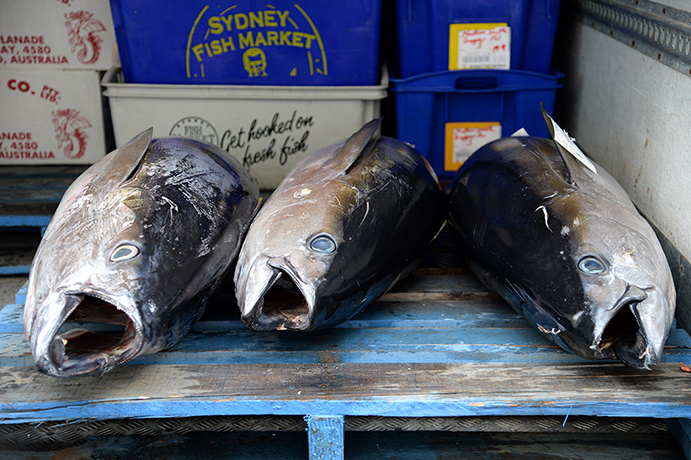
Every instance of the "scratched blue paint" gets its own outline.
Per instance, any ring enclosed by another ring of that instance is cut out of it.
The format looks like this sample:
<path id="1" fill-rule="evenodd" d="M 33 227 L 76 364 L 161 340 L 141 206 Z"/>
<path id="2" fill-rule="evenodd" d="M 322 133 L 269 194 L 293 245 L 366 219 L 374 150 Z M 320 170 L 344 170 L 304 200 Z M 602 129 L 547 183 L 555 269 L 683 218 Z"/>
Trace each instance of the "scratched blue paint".
<path id="1" fill-rule="evenodd" d="M 372 317 L 366 325 L 352 326 L 312 333 L 278 331 L 259 333 L 247 329 L 240 321 L 200 322 L 182 342 L 169 350 L 140 357 L 129 364 L 134 365 L 235 364 L 303 364 L 319 364 L 325 361 L 347 363 L 498 363 L 573 364 L 585 361 L 560 349 L 522 321 L 511 328 L 496 328 L 494 316 L 486 326 L 476 318 L 469 321 L 469 325 L 452 327 L 435 327 L 433 321 L 423 328 L 416 320 L 390 327 L 383 327 L 390 313 L 388 308 L 379 310 L 381 322 Z M 16 304 L 5 307 L 0 313 L 0 366 L 31 366 L 28 344 L 23 334 L 22 305 Z M 691 363 L 691 339 L 682 329 L 672 329 L 662 361 Z M 115 330 L 112 326 L 100 325 L 91 328 L 95 330 Z M 465 314 L 459 313 L 455 318 L 460 322 Z M 505 309 L 507 317 L 515 316 L 513 312 Z"/>
<path id="2" fill-rule="evenodd" d="M 30 265 L 18 265 L 14 266 L 0 266 L 0 275 L 3 276 L 12 275 L 10 276 L 19 275 L 28 275 L 30 271 Z"/>
<path id="3" fill-rule="evenodd" d="M 32 227 L 45 228 L 50 222 L 52 215 L 0 215 L 0 227 Z"/>
<path id="4" fill-rule="evenodd" d="M 23 332 L 23 305 L 19 304 L 8 304 L 0 312 L 0 333 Z"/>
<path id="5" fill-rule="evenodd" d="M 366 320 L 349 322 L 340 328 L 311 334 L 280 332 L 257 333 L 244 328 L 239 321 L 203 322 L 174 349 L 137 359 L 131 365 L 161 365 L 186 364 L 278 363 L 285 364 L 323 363 L 325 351 L 340 363 L 531 363 L 551 365 L 583 362 L 578 358 L 559 349 L 521 322 L 510 328 L 495 327 L 505 321 L 513 325 L 514 312 L 490 301 L 488 309 L 491 313 L 479 318 L 472 312 L 483 310 L 481 302 L 465 311 L 444 306 L 444 319 L 437 318 L 429 311 L 408 305 L 401 308 L 406 314 L 401 316 L 395 304 L 381 305 L 369 312 Z M 511 396 L 476 397 L 461 394 L 442 398 L 422 394 L 413 400 L 408 397 L 376 397 L 353 399 L 345 395 L 328 400 L 313 399 L 296 393 L 294 399 L 274 399 L 270 396 L 256 397 L 235 396 L 231 399 L 197 398 L 157 398 L 154 388 L 143 394 L 133 394 L 127 398 L 96 400 L 69 400 L 70 390 L 48 402 L 37 402 L 30 399 L 15 403 L 0 403 L 0 423 L 37 422 L 52 420 L 98 420 L 126 418 L 154 418 L 229 415 L 293 415 L 320 414 L 341 419 L 345 416 L 389 416 L 394 417 L 579 415 L 625 417 L 691 418 L 691 406 L 671 403 L 643 401 L 628 403 L 615 398 L 596 402 L 575 398 L 554 401 L 551 394 L 523 396 L 519 405 Z M 21 325 L 21 313 L 25 296 L 25 287 L 16 305 L 10 305 L 0 312 L 0 366 L 34 366 Z M 674 329 L 670 334 L 664 360 L 689 362 L 691 340 L 684 330 Z M 107 388 L 108 376 L 94 381 Z M 87 386 L 91 380 L 81 379 L 77 383 Z M 50 379 L 37 374 L 36 379 Z"/>
<path id="6" fill-rule="evenodd" d="M 344 417 L 330 415 L 326 416 L 308 415 L 306 417 L 309 446 L 309 460 L 344 460 Z"/>
<path id="7" fill-rule="evenodd" d="M 446 416 L 564 416 L 568 413 L 571 417 L 579 415 L 621 417 L 682 418 L 691 417 L 691 408 L 687 405 L 642 402 L 630 403 L 620 401 L 598 402 L 567 400 L 556 403 L 548 398 L 537 398 L 530 404 L 516 405 L 515 400 L 509 398 L 483 399 L 470 398 L 461 400 L 451 399 L 425 400 L 422 394 L 419 400 L 372 399 L 348 401 L 344 400 L 264 400 L 236 398 L 232 400 L 158 400 L 154 397 L 92 401 L 57 401 L 50 403 L 30 403 L 0 404 L 0 423 L 36 422 L 54 420 L 100 420 L 130 418 L 154 418 L 231 415 L 284 415 L 329 414 L 336 416 L 434 417 Z"/>
<path id="8" fill-rule="evenodd" d="M 26 299 L 28 288 L 26 284 L 21 288 L 20 288 L 16 295 L 15 296 L 15 303 L 17 304 L 24 305 L 26 301 Z"/>

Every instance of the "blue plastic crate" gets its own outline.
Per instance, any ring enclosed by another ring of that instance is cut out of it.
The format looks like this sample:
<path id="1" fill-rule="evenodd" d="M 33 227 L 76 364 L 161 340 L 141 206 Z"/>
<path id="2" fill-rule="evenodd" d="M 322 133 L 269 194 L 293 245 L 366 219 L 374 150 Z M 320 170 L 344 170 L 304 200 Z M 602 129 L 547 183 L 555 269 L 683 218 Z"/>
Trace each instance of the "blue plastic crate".
<path id="1" fill-rule="evenodd" d="M 364 0 L 356 2 L 334 2 L 326 0 L 275 1 L 231 0 L 212 2 L 197 0 L 144 1 L 140 0 L 110 0 L 124 79 L 129 83 L 174 84 L 227 84 L 308 86 L 339 85 L 376 85 L 378 81 L 378 57 L 381 10 L 381 0 Z"/>
<path id="2" fill-rule="evenodd" d="M 442 180 L 451 179 L 465 158 L 486 141 L 511 134 L 524 127 L 530 135 L 550 137 L 540 109 L 540 102 L 549 113 L 553 112 L 557 88 L 561 87 L 560 81 L 564 74 L 557 72 L 547 74 L 510 70 L 467 70 L 439 72 L 403 79 L 391 79 L 391 89 L 395 96 L 398 138 L 415 146 L 418 151 L 426 157 Z"/>
<path id="3" fill-rule="evenodd" d="M 490 63 L 468 63 L 459 67 L 454 62 L 458 60 L 457 47 L 459 29 L 465 25 L 475 25 L 486 31 L 490 24 L 505 24 L 510 30 L 510 66 L 506 68 L 544 73 L 549 73 L 560 4 L 560 0 L 481 0 L 465 1 L 443 0 L 396 0 L 396 10 L 400 64 L 399 77 L 404 78 L 431 72 L 453 70 L 477 65 L 498 68 Z M 489 56 L 485 54 L 467 57 L 476 59 Z"/>

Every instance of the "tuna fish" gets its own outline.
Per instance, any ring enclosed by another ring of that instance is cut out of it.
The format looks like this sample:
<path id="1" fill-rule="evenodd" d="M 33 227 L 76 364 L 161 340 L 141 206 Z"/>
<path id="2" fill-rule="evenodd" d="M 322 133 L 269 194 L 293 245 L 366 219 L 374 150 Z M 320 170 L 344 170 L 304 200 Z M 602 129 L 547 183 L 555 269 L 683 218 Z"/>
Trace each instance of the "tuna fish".
<path id="1" fill-rule="evenodd" d="M 212 145 L 188 139 L 151 139 L 152 130 L 147 130 L 88 168 L 67 190 L 39 246 L 32 265 L 24 314 L 24 326 L 38 370 L 59 377 L 104 373 L 140 355 L 153 353 L 171 346 L 180 340 L 204 311 L 206 301 L 230 269 L 258 202 L 258 186 L 237 161 L 224 151 Z M 64 327 L 69 323 L 91 323 L 89 329 Z"/>
<path id="2" fill-rule="evenodd" d="M 347 320 L 380 297 L 398 280 L 413 270 L 445 223 L 446 201 L 435 174 L 420 153 L 401 141 L 376 135 L 381 120 L 372 120 L 346 141 L 318 150 L 298 164 L 278 187 L 258 213 L 250 228 L 240 253 L 235 273 L 236 295 L 244 323 L 254 330 L 314 330 L 336 325 Z"/>
<path id="3" fill-rule="evenodd" d="M 660 360 L 666 338 L 674 317 L 676 295 L 668 263 L 652 228 L 638 212 L 619 183 L 601 167 L 585 156 L 565 133 L 544 113 L 554 139 L 531 137 L 507 137 L 493 142 L 477 150 L 460 169 L 450 190 L 450 223 L 473 270 L 484 283 L 499 294 L 532 325 L 561 347 L 587 359 L 618 359 L 632 368 L 649 370 Z"/>

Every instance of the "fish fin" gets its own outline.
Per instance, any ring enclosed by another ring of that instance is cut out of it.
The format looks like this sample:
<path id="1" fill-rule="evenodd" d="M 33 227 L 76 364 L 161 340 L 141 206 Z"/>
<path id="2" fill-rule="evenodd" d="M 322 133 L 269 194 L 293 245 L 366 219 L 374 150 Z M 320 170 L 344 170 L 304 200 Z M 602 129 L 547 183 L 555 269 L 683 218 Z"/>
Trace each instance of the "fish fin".
<path id="1" fill-rule="evenodd" d="M 573 186 L 577 186 L 577 179 L 586 175 L 584 168 L 590 170 L 597 175 L 597 169 L 595 165 L 578 147 L 570 136 L 554 121 L 541 104 L 541 110 L 551 136 L 560 155 L 566 166 L 568 177 L 565 177 L 566 181 Z"/>
<path id="2" fill-rule="evenodd" d="M 264 200 L 263 197 L 260 196 L 257 201 L 256 205 L 252 213 L 250 220 L 253 220 L 256 216 L 258 213 L 263 204 Z"/>
<path id="3" fill-rule="evenodd" d="M 332 165 L 337 170 L 343 171 L 343 174 L 347 174 L 359 163 L 358 160 L 366 158 L 372 150 L 373 142 L 376 138 L 376 134 L 382 122 L 382 118 L 376 118 L 367 123 L 349 138 L 340 149 L 331 161 Z"/>
<path id="4" fill-rule="evenodd" d="M 499 294 L 516 312 L 520 314 L 536 329 L 544 334 L 547 334 L 550 339 L 564 348 L 568 349 L 557 336 L 566 329 L 556 317 L 536 298 L 532 295 L 522 286 L 505 278 L 495 278 L 492 283 L 491 289 Z"/>
<path id="5" fill-rule="evenodd" d="M 512 134 L 511 137 L 526 137 L 530 136 L 526 129 L 522 127 L 522 128 L 519 129 Z"/>
<path id="6" fill-rule="evenodd" d="M 92 184 L 97 184 L 100 189 L 107 191 L 114 190 L 125 181 L 131 178 L 138 169 L 151 141 L 153 127 L 138 135 L 120 148 L 108 154 L 89 168 L 74 181 L 65 192 L 53 216 L 60 216 L 81 193 Z"/>
<path id="7" fill-rule="evenodd" d="M 564 330 L 558 319 L 554 318 L 548 311 L 543 308 L 539 301 L 527 292 L 524 287 L 514 282 L 503 276 L 497 276 L 491 271 L 484 266 L 478 263 L 472 257 L 466 257 L 466 262 L 476 277 L 478 277 L 487 288 L 501 296 L 517 313 L 521 314 L 535 327 L 543 332 L 546 330 L 554 334 Z"/>
<path id="8" fill-rule="evenodd" d="M 153 126 L 137 135 L 124 145 L 117 150 L 111 153 L 113 157 L 108 168 L 104 173 L 112 175 L 115 170 L 118 174 L 110 180 L 117 186 L 131 179 L 139 169 L 152 140 Z"/>

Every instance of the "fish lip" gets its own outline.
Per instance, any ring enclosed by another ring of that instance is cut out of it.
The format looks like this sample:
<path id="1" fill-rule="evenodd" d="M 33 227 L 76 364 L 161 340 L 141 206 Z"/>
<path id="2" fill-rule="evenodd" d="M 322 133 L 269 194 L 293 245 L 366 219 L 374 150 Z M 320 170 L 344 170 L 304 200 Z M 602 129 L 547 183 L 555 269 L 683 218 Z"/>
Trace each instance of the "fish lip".
<path id="1" fill-rule="evenodd" d="M 657 350 L 652 344 L 646 322 L 641 317 L 639 308 L 648 298 L 648 291 L 654 287 L 641 288 L 635 285 L 627 284 L 625 291 L 609 310 L 612 314 L 606 324 L 595 337 L 590 348 L 601 354 L 617 358 L 630 367 L 643 370 L 649 370 L 660 361 L 661 350 Z M 603 337 L 610 323 L 621 310 L 628 307 L 636 322 L 638 329 L 633 337 L 623 338 L 603 343 Z"/>
<path id="2" fill-rule="evenodd" d="M 262 287 L 256 295 L 256 301 L 248 308 L 242 307 L 242 321 L 249 327 L 255 330 L 265 331 L 272 330 L 309 330 L 313 328 L 314 318 L 314 301 L 315 297 L 313 293 L 290 261 L 289 257 L 283 256 L 281 257 L 266 257 L 263 269 L 268 269 L 269 275 Z M 267 310 L 267 303 L 265 298 L 269 292 L 273 288 L 283 275 L 287 275 L 300 292 L 305 303 L 301 313 L 297 315 L 278 309 Z M 253 269 L 257 269 L 256 265 Z"/>
<path id="3" fill-rule="evenodd" d="M 106 294 L 100 291 L 89 288 L 71 288 L 68 290 L 58 291 L 50 298 L 46 299 L 44 304 L 58 300 L 64 302 L 59 314 L 45 320 L 35 320 L 32 326 L 31 335 L 31 346 L 35 359 L 35 367 L 40 371 L 51 376 L 60 377 L 86 376 L 96 374 L 101 375 L 139 355 L 143 347 L 143 326 L 134 308 L 129 308 Z M 108 353 L 109 349 L 89 353 L 68 355 L 65 346 L 68 340 L 62 337 L 68 333 L 58 334 L 61 328 L 87 297 L 93 297 L 113 306 L 126 315 L 133 330 L 132 338 L 126 342 L 127 347 L 118 347 L 118 353 Z"/>

